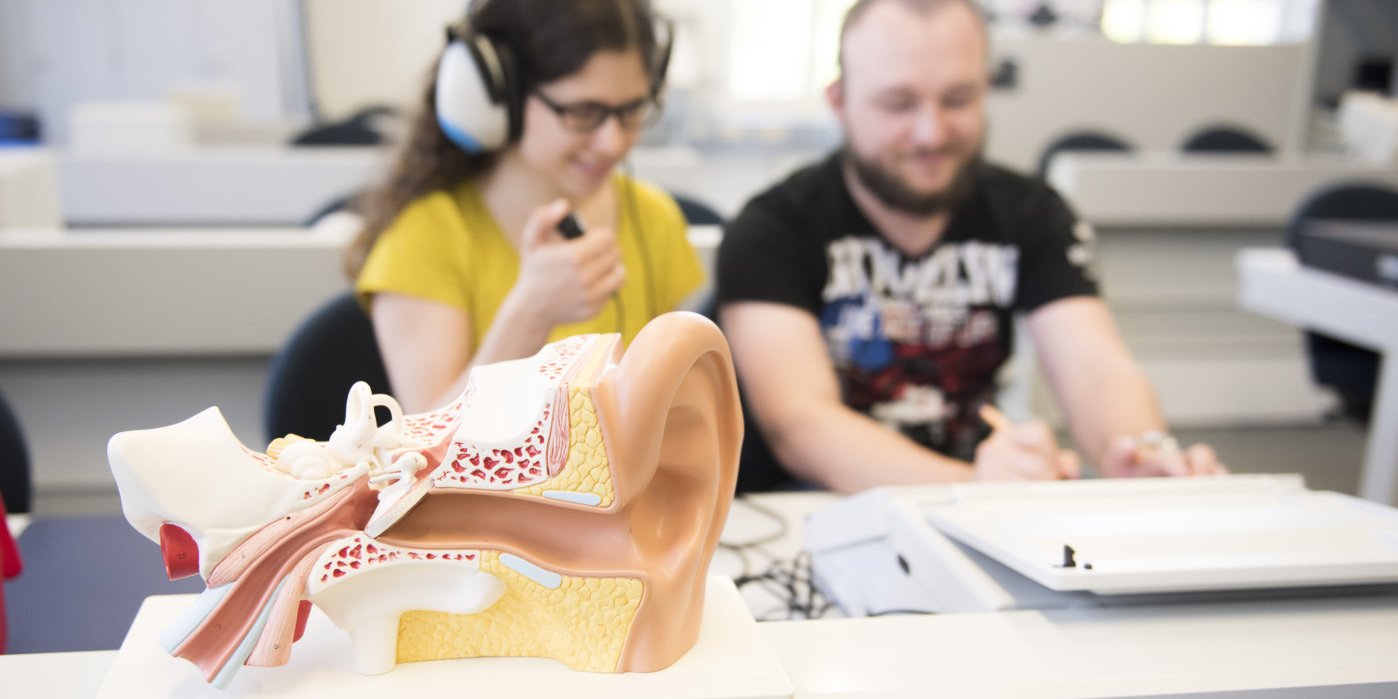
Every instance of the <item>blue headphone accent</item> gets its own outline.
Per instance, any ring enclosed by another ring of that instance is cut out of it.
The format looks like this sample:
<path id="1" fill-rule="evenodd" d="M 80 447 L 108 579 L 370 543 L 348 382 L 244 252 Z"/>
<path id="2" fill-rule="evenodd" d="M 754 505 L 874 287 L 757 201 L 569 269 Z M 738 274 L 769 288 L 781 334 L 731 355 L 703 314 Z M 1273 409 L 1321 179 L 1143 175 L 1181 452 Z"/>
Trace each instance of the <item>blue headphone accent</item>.
<path id="1" fill-rule="evenodd" d="M 499 150 L 519 138 L 523 130 L 523 108 L 522 79 L 514 51 L 507 43 L 471 29 L 468 22 L 447 28 L 447 44 L 439 63 L 436 78 L 435 108 L 437 121 L 447 139 L 468 153 L 477 154 Z M 656 54 L 651 60 L 652 96 L 659 98 L 671 54 L 673 27 L 668 20 L 656 18 Z"/>
<path id="2" fill-rule="evenodd" d="M 447 30 L 448 41 L 437 70 L 435 103 L 437 121 L 447 138 L 467 152 L 475 154 L 499 149 L 517 138 L 522 131 L 522 96 L 519 92 L 520 80 L 514 55 L 510 47 L 483 34 L 453 26 Z"/>

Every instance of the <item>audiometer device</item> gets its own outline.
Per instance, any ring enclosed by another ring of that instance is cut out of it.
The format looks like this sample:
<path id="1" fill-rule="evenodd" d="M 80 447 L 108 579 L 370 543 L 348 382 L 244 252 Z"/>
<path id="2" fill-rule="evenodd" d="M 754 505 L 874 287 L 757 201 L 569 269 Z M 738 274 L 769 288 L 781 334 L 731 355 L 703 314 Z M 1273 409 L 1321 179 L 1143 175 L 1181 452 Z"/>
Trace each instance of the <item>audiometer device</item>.
<path id="1" fill-rule="evenodd" d="M 1251 595 L 1317 594 L 1338 589 L 1398 584 L 1398 510 L 1342 494 L 1308 490 L 1298 475 L 1234 475 L 1196 478 L 993 483 L 878 488 L 843 500 L 810 516 L 804 538 L 818 587 L 849 615 L 860 616 L 897 612 L 961 612 L 1119 605 Z"/>

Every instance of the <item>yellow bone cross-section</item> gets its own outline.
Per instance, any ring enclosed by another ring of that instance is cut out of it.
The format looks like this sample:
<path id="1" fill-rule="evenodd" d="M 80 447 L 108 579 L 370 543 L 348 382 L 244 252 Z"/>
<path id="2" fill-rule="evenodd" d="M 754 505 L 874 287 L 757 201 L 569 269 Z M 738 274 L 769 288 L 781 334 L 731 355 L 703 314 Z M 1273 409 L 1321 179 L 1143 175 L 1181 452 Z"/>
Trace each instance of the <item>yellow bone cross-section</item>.
<path id="1" fill-rule="evenodd" d="M 550 657 L 577 671 L 615 672 L 645 586 L 640 580 L 631 578 L 596 578 L 561 576 L 561 585 L 552 590 L 502 564 L 498 551 L 482 551 L 481 570 L 497 576 L 506 584 L 506 592 L 494 605 L 478 613 L 462 615 L 428 611 L 411 611 L 400 616 L 397 661 L 402 662 L 471 657 Z"/>

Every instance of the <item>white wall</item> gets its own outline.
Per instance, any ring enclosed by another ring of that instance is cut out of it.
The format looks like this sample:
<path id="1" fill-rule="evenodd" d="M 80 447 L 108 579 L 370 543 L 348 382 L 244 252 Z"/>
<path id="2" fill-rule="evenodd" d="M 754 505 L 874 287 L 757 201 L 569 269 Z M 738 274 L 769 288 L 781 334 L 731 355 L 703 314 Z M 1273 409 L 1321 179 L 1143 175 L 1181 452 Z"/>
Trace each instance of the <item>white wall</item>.
<path id="1" fill-rule="evenodd" d="M 1017 62 L 1020 84 L 1012 90 L 996 90 L 990 100 L 990 133 L 987 152 L 994 159 L 1032 172 L 1042 151 L 1061 133 L 1090 126 L 1122 137 L 1140 149 L 1174 149 L 1195 129 L 1219 121 L 1249 127 L 1282 151 L 1291 145 L 1293 124 L 1307 115 L 1298 113 L 1302 94 L 1308 90 L 1305 67 L 1306 53 L 1302 45 L 1247 47 L 1188 45 L 1117 44 L 1100 39 L 1085 38 L 1063 41 L 1038 35 L 996 36 L 994 48 L 995 56 Z"/>
<path id="2" fill-rule="evenodd" d="M 445 44 L 445 27 L 464 16 L 465 0 L 422 0 L 386 2 L 382 0 L 305 0 L 306 48 L 312 74 L 311 87 L 318 113 L 326 119 L 341 118 L 369 104 L 416 105 L 425 85 L 431 65 Z"/>
<path id="3" fill-rule="evenodd" d="M 37 110 L 44 121 L 46 141 L 66 143 L 68 109 L 78 102 L 164 100 L 172 90 L 192 85 L 212 85 L 237 92 L 244 118 L 273 121 L 301 112 L 303 107 L 284 89 L 296 67 L 299 47 L 286 45 L 286 33 L 278 29 L 295 21 L 295 3 L 278 0 L 241 0 L 235 3 L 215 0 L 0 0 L 0 103 Z"/>

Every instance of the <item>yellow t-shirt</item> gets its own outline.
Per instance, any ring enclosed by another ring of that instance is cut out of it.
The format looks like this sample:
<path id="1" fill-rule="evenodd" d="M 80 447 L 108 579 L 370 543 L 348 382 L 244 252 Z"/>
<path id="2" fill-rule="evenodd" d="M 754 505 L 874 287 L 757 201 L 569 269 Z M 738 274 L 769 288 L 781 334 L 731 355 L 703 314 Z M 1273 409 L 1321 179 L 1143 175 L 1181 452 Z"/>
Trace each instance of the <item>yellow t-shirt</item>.
<path id="1" fill-rule="evenodd" d="M 471 347 L 479 347 L 505 298 L 518 279 L 520 267 L 519 255 L 487 208 L 476 184 L 469 182 L 451 191 L 436 191 L 411 202 L 374 244 L 355 285 L 364 304 L 376 292 L 392 292 L 436 301 L 465 310 L 471 323 Z M 609 299 L 597 316 L 585 321 L 556 327 L 549 337 L 552 342 L 576 334 L 621 332 L 627 344 L 654 315 L 674 309 L 703 282 L 704 272 L 686 237 L 686 224 L 675 201 L 656 188 L 618 174 L 614 176 L 619 212 L 618 236 L 627 278 L 619 293 L 621 304 Z"/>

